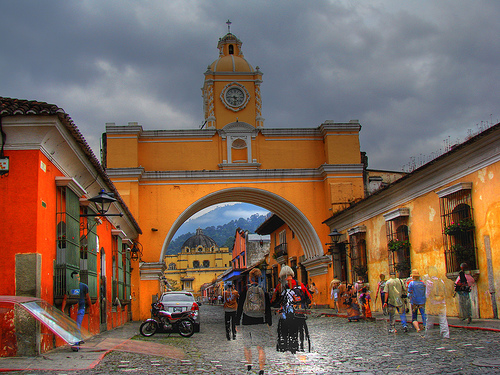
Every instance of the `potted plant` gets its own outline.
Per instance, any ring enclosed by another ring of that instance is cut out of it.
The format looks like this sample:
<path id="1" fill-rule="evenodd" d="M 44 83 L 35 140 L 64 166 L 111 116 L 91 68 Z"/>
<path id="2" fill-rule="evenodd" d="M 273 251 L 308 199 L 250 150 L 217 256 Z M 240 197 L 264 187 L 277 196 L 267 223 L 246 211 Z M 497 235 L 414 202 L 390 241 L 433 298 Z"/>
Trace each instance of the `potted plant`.
<path id="1" fill-rule="evenodd" d="M 453 222 L 444 229 L 444 233 L 448 235 L 454 235 L 458 234 L 462 232 L 466 232 L 474 229 L 474 223 L 472 219 L 468 218 L 464 219 L 462 219 L 457 222 Z"/>
<path id="2" fill-rule="evenodd" d="M 400 250 L 409 248 L 410 245 L 409 240 L 402 240 L 392 239 L 388 244 L 389 250 L 392 251 L 398 251 Z"/>
<path id="3" fill-rule="evenodd" d="M 450 246 L 450 249 L 456 257 L 457 261 L 458 264 L 462 263 L 466 263 L 470 265 L 476 264 L 475 263 L 475 255 L 474 248 L 469 246 L 465 246 L 458 244 Z"/>

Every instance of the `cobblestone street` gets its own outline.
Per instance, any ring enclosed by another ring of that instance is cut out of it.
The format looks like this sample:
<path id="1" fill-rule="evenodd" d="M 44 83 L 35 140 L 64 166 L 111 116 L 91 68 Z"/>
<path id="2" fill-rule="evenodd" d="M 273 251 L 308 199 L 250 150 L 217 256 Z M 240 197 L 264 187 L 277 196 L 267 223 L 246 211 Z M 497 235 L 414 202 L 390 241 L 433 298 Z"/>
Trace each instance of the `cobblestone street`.
<path id="1" fill-rule="evenodd" d="M 407 333 L 399 332 L 395 334 L 388 334 L 388 323 L 382 319 L 372 322 L 356 322 L 348 323 L 345 318 L 319 316 L 313 312 L 307 321 L 311 337 L 312 347 L 311 352 L 293 354 L 276 352 L 274 344 L 277 317 L 273 316 L 272 339 L 266 349 L 266 374 L 335 374 L 339 373 L 378 374 L 487 374 L 500 373 L 500 368 L 484 366 L 488 360 L 497 359 L 500 334 L 496 332 L 450 328 L 450 339 L 439 339 L 439 330 L 436 326 L 432 337 L 427 339 L 413 330 Z M 81 374 L 136 373 L 159 374 L 258 374 L 258 367 L 255 351 L 253 354 L 255 359 L 253 370 L 247 373 L 244 361 L 242 340 L 227 341 L 225 337 L 222 306 L 203 305 L 201 309 L 201 331 L 190 338 L 183 338 L 176 334 L 158 334 L 150 338 L 137 336 L 133 339 L 171 345 L 182 349 L 187 354 L 183 360 L 176 360 L 155 356 L 117 351 L 110 352 L 94 369 L 63 373 Z M 61 374 L 61 371 L 26 371 L 25 374 Z"/>

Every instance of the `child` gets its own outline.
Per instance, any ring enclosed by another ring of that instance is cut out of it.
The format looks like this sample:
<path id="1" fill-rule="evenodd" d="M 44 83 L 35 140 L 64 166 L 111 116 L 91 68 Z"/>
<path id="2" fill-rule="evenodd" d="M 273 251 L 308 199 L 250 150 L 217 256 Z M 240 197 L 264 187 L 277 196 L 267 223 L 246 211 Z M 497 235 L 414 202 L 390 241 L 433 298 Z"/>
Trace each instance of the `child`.
<path id="1" fill-rule="evenodd" d="M 372 315 L 370 305 L 371 301 L 371 297 L 366 287 L 363 287 L 361 290 L 360 298 L 362 314 L 365 319 L 369 319 L 370 320 L 372 319 Z"/>

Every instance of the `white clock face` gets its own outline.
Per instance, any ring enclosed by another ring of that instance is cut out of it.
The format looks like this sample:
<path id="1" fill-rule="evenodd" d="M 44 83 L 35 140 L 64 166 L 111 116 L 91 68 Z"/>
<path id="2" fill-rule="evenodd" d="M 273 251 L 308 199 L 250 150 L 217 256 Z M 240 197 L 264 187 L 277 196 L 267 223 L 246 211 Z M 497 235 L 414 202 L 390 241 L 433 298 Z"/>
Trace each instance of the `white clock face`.
<path id="1" fill-rule="evenodd" d="M 242 105 L 245 99 L 245 95 L 243 91 L 241 89 L 236 87 L 232 87 L 227 90 L 225 94 L 225 99 L 227 104 L 234 107 L 238 107 L 238 106 Z"/>

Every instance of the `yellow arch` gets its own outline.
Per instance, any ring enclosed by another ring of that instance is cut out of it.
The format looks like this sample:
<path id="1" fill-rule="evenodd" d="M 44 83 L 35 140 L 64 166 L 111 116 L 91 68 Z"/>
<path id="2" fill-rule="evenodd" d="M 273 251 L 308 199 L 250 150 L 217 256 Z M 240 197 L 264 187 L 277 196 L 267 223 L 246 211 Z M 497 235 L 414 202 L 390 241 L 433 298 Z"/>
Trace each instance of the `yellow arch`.
<path id="1" fill-rule="evenodd" d="M 307 258 L 324 255 L 321 242 L 313 226 L 303 213 L 294 205 L 282 197 L 278 195 L 265 190 L 246 187 L 237 187 L 235 188 L 230 188 L 211 193 L 193 203 L 175 220 L 168 233 L 163 244 L 160 256 L 159 262 L 163 262 L 167 248 L 172 238 L 181 225 L 193 215 L 203 209 L 216 204 L 235 201 L 253 204 L 260 206 L 274 213 L 287 223 L 296 234 L 299 241 Z"/>

